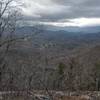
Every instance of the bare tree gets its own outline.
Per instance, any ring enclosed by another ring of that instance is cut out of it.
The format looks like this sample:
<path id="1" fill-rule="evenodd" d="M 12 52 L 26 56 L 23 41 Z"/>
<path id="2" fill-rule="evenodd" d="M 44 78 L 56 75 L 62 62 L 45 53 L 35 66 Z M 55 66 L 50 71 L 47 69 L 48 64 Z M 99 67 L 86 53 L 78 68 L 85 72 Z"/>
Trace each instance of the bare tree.
<path id="1" fill-rule="evenodd" d="M 17 5 L 17 1 L 13 0 L 0 0 L 0 85 L 2 88 L 2 77 L 5 72 L 4 69 L 5 71 L 5 65 L 6 67 L 5 62 L 5 58 L 8 51 L 11 43 L 17 39 L 13 38 L 13 34 L 15 31 L 17 22 L 18 20 L 19 12 L 18 8 L 19 9 Z"/>

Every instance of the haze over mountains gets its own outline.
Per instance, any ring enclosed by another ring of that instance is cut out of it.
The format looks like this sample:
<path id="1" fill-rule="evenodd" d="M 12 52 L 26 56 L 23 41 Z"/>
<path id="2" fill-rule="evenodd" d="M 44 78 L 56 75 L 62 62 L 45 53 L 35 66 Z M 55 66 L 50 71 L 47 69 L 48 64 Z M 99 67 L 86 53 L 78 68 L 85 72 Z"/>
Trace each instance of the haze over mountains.
<path id="1" fill-rule="evenodd" d="M 78 32 L 87 33 L 91 33 L 100 32 L 100 26 L 87 26 L 81 27 L 75 26 L 77 27 L 73 26 L 62 27 L 58 26 L 60 27 L 54 26 L 47 25 L 47 27 L 46 25 L 47 30 L 53 30 L 57 31 L 58 30 L 62 30 L 70 32 Z"/>
<path id="2" fill-rule="evenodd" d="M 40 30 L 44 30 L 45 32 L 45 30 L 52 31 L 64 31 L 73 33 L 77 33 L 76 32 L 81 34 L 82 33 L 86 34 L 89 33 L 95 33 L 100 32 L 100 26 L 89 26 L 79 27 L 75 26 L 77 27 L 73 26 L 62 27 L 58 26 L 60 27 L 57 26 L 45 25 L 41 25 L 39 26 Z M 33 26 L 34 27 L 30 26 L 25 26 L 21 27 L 18 27 L 16 31 L 20 31 L 19 32 L 17 32 L 21 34 L 21 30 L 23 33 L 32 33 L 33 30 L 34 32 L 35 27 Z"/>

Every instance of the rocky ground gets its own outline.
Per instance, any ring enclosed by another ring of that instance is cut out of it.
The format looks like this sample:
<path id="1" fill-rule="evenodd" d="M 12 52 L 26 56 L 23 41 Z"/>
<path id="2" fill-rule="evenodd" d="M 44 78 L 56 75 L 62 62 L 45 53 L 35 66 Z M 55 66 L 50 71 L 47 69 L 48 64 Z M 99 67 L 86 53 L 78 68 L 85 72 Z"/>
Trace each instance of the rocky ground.
<path id="1" fill-rule="evenodd" d="M 0 100 L 100 100 L 100 92 L 96 91 L 92 91 L 80 92 L 82 91 L 77 92 L 73 92 L 59 91 L 47 91 L 49 92 L 41 91 L 34 91 L 32 92 L 0 92 Z"/>

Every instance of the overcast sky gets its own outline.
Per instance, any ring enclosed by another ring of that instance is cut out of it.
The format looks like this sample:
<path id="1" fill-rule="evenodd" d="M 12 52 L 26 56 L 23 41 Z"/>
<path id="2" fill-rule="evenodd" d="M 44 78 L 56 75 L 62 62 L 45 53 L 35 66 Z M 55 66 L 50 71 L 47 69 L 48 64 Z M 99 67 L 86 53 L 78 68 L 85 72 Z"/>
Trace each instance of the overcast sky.
<path id="1" fill-rule="evenodd" d="M 49 25 L 60 26 L 64 27 L 65 26 L 85 26 L 100 25 L 100 0 L 23 0 L 24 4 L 25 3 L 24 7 L 22 7 L 22 10 L 25 17 L 25 20 L 32 24 L 32 23 L 37 22 L 38 22 Z"/>

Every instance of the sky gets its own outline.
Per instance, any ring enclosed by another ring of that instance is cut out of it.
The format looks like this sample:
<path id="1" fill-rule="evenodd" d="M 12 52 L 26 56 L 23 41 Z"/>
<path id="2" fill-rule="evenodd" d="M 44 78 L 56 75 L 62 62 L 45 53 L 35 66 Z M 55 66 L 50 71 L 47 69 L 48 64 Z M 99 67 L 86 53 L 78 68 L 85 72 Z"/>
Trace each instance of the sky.
<path id="1" fill-rule="evenodd" d="M 21 0 L 24 2 L 24 6 L 20 9 L 22 9 L 23 16 L 24 14 L 24 21 L 25 21 L 31 24 L 35 23 L 39 23 L 47 25 L 58 26 L 62 27 L 71 26 L 80 26 L 78 27 L 87 26 L 93 26 L 100 25 L 100 0 Z"/>

